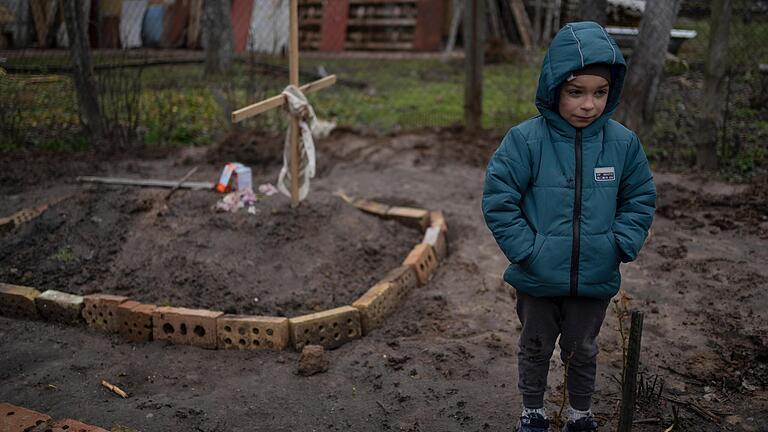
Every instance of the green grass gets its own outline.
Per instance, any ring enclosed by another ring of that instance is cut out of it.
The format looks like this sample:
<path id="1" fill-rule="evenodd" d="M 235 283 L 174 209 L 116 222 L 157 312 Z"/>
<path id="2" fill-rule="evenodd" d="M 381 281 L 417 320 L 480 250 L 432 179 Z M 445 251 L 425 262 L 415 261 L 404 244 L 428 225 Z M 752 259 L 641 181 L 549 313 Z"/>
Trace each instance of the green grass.
<path id="1" fill-rule="evenodd" d="M 340 126 L 384 133 L 403 130 L 446 127 L 463 123 L 464 71 L 462 62 L 442 62 L 438 60 L 330 60 L 308 59 L 302 61 L 302 69 L 312 70 L 321 65 L 330 73 L 336 73 L 340 80 L 335 86 L 312 94 L 309 99 L 321 119 L 334 119 Z M 234 109 L 280 93 L 287 83 L 287 75 L 263 73 L 263 69 L 252 73 L 247 64 L 238 63 L 228 78 L 208 81 L 204 78 L 201 65 L 157 66 L 144 69 L 138 78 L 138 70 L 100 72 L 96 78 L 100 84 L 122 89 L 133 80 L 141 79 L 138 120 L 125 113 L 111 116 L 120 127 L 137 129 L 139 139 L 150 145 L 193 145 L 209 143 L 217 133 L 229 127 L 221 102 Z M 76 98 L 71 80 L 63 76 L 57 82 L 30 84 L 23 75 L 11 78 L 1 78 L 6 102 L 0 102 L 0 117 L 15 128 L 14 139 L 3 139 L 0 150 L 22 146 L 70 151 L 86 148 L 80 129 Z M 538 65 L 494 64 L 486 66 L 484 73 L 483 125 L 487 128 L 503 130 L 537 113 L 533 104 Z M 283 129 L 287 118 L 279 109 L 247 122 L 245 126 L 266 129 Z M 115 112 L 114 104 L 122 104 L 125 100 L 120 95 L 110 98 L 109 112 Z M 343 80 L 367 83 L 364 89 L 343 85 Z M 258 59 L 284 66 L 286 60 L 277 58 Z"/>
<path id="2" fill-rule="evenodd" d="M 53 255 L 53 258 L 63 263 L 67 264 L 73 262 L 77 260 L 77 258 L 71 247 L 72 246 L 67 246 L 69 245 L 60 247 Z"/>

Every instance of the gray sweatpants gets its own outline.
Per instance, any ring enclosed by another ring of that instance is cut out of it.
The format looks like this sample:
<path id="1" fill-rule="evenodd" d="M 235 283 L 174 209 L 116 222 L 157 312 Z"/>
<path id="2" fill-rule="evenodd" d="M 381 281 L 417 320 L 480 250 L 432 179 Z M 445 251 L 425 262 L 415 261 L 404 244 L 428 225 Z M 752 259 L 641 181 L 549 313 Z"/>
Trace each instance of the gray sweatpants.
<path id="1" fill-rule="evenodd" d="M 576 297 L 535 297 L 517 291 L 517 311 L 522 327 L 519 343 L 518 364 L 519 378 L 518 387 L 522 395 L 524 406 L 528 408 L 543 408 L 550 361 L 558 335 L 562 361 L 568 365 L 567 387 L 570 405 L 577 410 L 589 410 L 595 386 L 596 368 L 596 358 L 598 353 L 597 338 L 610 300 Z"/>

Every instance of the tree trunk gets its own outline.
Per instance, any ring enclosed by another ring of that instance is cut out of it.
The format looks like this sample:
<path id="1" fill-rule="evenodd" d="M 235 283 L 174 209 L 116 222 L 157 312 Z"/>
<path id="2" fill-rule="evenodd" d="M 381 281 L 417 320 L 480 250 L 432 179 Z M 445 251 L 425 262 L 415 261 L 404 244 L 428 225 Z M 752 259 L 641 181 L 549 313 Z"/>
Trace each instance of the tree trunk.
<path id="1" fill-rule="evenodd" d="M 582 20 L 589 21 L 594 21 L 605 27 L 607 20 L 607 0 L 580 0 L 580 16 Z"/>
<path id="2" fill-rule="evenodd" d="M 231 5 L 229 0 L 209 0 L 204 2 L 203 20 L 204 32 L 204 43 L 206 55 L 206 64 L 205 71 L 206 75 L 218 75 L 228 72 L 233 60 L 233 34 L 231 16 Z"/>
<path id="3" fill-rule="evenodd" d="M 103 137 L 104 128 L 102 116 L 97 97 L 97 89 L 94 80 L 90 49 L 87 33 L 88 23 L 84 13 L 84 0 L 67 0 L 61 2 L 69 41 L 69 47 L 73 69 L 73 76 L 80 114 L 81 121 L 86 131 L 93 139 L 97 140 Z"/>
<path id="4" fill-rule="evenodd" d="M 653 107 L 648 105 L 654 102 L 648 95 L 656 93 L 666 55 L 670 39 L 670 33 L 682 0 L 648 0 L 640 27 L 637 42 L 632 52 L 622 98 L 622 103 L 617 114 L 616 119 L 639 134 L 650 125 L 650 119 L 643 114 L 653 111 Z"/>
<path id="5" fill-rule="evenodd" d="M 473 133 L 481 130 L 482 110 L 482 93 L 485 38 L 485 16 L 483 0 L 466 0 L 465 7 L 465 16 L 463 22 L 463 31 L 465 58 L 465 78 L 464 111 L 465 127 L 468 132 Z"/>
<path id="6" fill-rule="evenodd" d="M 700 100 L 701 106 L 696 110 L 698 115 L 699 131 L 697 145 L 697 165 L 701 168 L 707 170 L 716 170 L 719 164 L 717 153 L 717 136 L 716 129 L 711 126 L 718 124 L 723 101 L 723 85 L 727 64 L 727 54 L 732 6 L 731 0 L 712 0 L 711 7 L 709 53 L 705 73 L 703 96 Z M 700 133 L 705 129 L 709 133 Z"/>

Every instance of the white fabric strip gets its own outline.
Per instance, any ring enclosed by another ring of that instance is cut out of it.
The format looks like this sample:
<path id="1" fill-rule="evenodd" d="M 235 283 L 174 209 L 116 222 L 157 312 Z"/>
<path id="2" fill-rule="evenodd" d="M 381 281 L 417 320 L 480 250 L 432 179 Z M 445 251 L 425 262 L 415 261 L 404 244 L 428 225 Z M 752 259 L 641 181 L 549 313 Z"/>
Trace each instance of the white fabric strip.
<path id="1" fill-rule="evenodd" d="M 296 86 L 288 85 L 282 93 L 286 98 L 286 106 L 291 116 L 299 117 L 299 200 L 305 199 L 309 193 L 310 179 L 314 178 L 316 169 L 316 153 L 311 130 L 316 126 L 316 116 L 313 109 L 302 92 Z M 291 152 L 290 145 L 291 126 L 289 126 L 284 143 L 283 164 L 277 182 L 277 189 L 286 196 L 291 196 L 291 189 L 292 179 L 290 173 Z"/>

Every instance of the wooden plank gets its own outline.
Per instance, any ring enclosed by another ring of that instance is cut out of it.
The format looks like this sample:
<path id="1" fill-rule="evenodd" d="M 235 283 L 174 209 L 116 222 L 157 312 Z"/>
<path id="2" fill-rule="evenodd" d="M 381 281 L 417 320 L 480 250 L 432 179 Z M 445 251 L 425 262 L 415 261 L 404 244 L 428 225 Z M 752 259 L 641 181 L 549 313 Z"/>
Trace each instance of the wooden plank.
<path id="1" fill-rule="evenodd" d="M 192 2 L 190 9 L 189 21 L 187 33 L 187 48 L 197 48 L 199 45 L 199 37 L 201 28 L 201 24 L 203 0 L 191 0 Z"/>
<path id="2" fill-rule="evenodd" d="M 179 185 L 179 181 L 167 180 L 141 179 L 119 178 L 84 176 L 80 176 L 75 179 L 80 182 L 132 186 L 156 187 L 173 188 L 177 186 L 180 188 L 198 190 L 213 190 L 215 185 L 210 182 L 184 182 Z"/>
<path id="3" fill-rule="evenodd" d="M 349 4 L 347 0 L 337 0 L 332 2 L 326 2 L 323 8 L 323 12 L 319 48 L 322 51 L 343 51 L 347 33 L 349 9 Z"/>
<path id="4" fill-rule="evenodd" d="M 279 107 L 285 103 L 285 98 L 280 94 L 232 112 L 232 122 L 236 123 L 259 114 L 273 108 Z M 312 82 L 299 87 L 304 94 L 312 93 L 335 84 L 337 79 L 336 75 L 331 75 Z"/>
<path id="5" fill-rule="evenodd" d="M 632 428 L 635 405 L 637 378 L 639 368 L 641 348 L 642 331 L 644 315 L 643 312 L 633 311 L 631 315 L 631 322 L 630 333 L 627 348 L 627 355 L 622 382 L 622 397 L 618 431 L 621 432 L 631 432 Z"/>
<path id="6" fill-rule="evenodd" d="M 417 24 L 417 20 L 413 18 L 355 18 L 348 21 L 348 26 L 360 26 L 375 27 L 380 26 L 384 27 L 403 26 L 414 26 Z"/>
<path id="7" fill-rule="evenodd" d="M 417 23 L 414 32 L 413 41 L 413 49 L 419 51 L 437 51 L 440 49 L 442 40 L 442 23 L 443 25 L 445 2 L 442 0 L 420 0 L 417 4 Z"/>
<path id="8" fill-rule="evenodd" d="M 231 12 L 232 30 L 234 42 L 233 46 L 236 53 L 243 52 L 246 48 L 251 22 L 251 17 L 254 5 L 254 0 L 233 0 L 231 6 Z"/>
<path id="9" fill-rule="evenodd" d="M 34 23 L 38 43 L 38 47 L 42 48 L 46 47 L 46 41 L 48 28 L 47 27 L 47 21 L 45 13 L 44 4 L 46 0 L 30 0 L 30 5 Z"/>
<path id="10" fill-rule="evenodd" d="M 299 120 L 297 116 L 291 116 L 290 143 L 290 149 L 291 159 L 290 164 L 291 186 L 291 193 L 292 207 L 297 207 L 299 204 L 299 161 L 300 157 L 299 146 Z M 299 86 L 299 62 L 298 41 L 299 37 L 298 32 L 298 0 L 290 0 L 290 37 L 289 60 L 289 69 L 290 85 Z"/>
<path id="11" fill-rule="evenodd" d="M 354 50 L 409 50 L 413 49 L 413 43 L 409 42 L 350 42 L 348 41 L 345 46 L 346 48 Z"/>
<path id="12" fill-rule="evenodd" d="M 529 18 L 525 10 L 525 7 L 522 0 L 510 0 L 510 5 L 518 32 L 525 49 L 529 49 L 532 48 L 533 43 L 532 39 L 533 29 Z"/>

